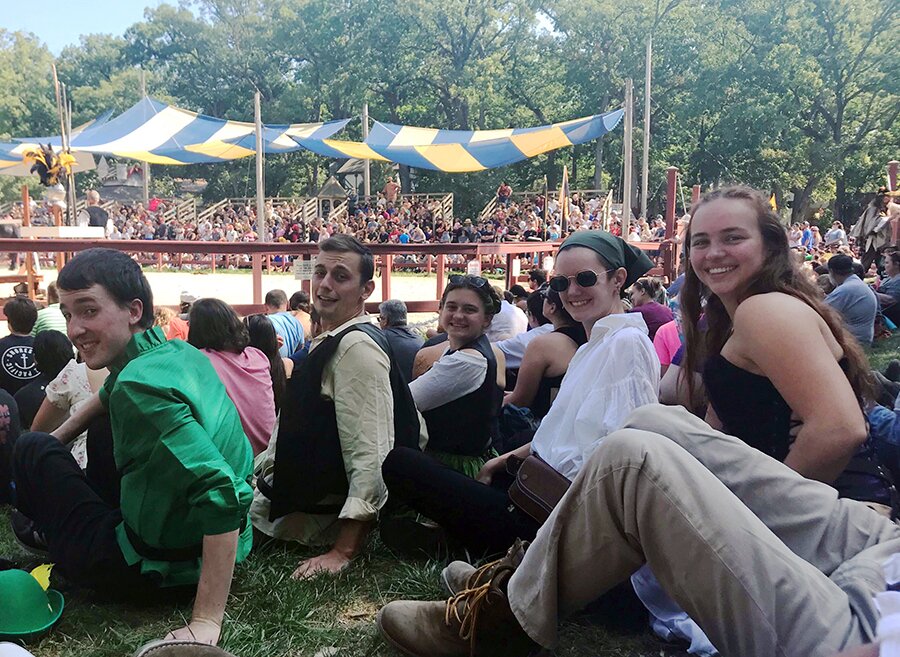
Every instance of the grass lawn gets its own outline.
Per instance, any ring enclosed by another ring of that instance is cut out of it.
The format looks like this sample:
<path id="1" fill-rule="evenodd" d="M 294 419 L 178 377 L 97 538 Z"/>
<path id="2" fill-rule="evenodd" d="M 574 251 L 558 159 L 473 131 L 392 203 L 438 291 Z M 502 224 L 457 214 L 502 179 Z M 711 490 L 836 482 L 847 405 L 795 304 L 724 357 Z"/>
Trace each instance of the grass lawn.
<path id="1" fill-rule="evenodd" d="M 439 586 L 440 563 L 402 563 L 374 538 L 369 550 L 344 573 L 336 577 L 323 576 L 308 582 L 293 582 L 289 575 L 299 560 L 314 553 L 276 543 L 256 551 L 237 568 L 220 645 L 239 657 L 389 656 L 398 654 L 379 639 L 373 622 L 376 609 L 393 599 L 439 599 L 445 596 Z M 170 629 L 184 625 L 190 613 L 190 605 L 140 608 L 91 601 L 90 597 L 76 590 L 67 590 L 64 582 L 53 581 L 66 597 L 66 608 L 60 623 L 42 640 L 28 647 L 38 657 L 126 657 L 144 642 L 162 637 Z M 565 624 L 562 631 L 562 642 L 557 654 L 566 657 L 653 657 L 685 654 L 661 643 L 648 634 L 629 636 L 613 634 L 582 619 Z M 19 548 L 10 534 L 7 509 L 0 507 L 0 555 L 24 563 L 33 563 L 33 559 Z M 890 359 L 900 357 L 900 335 L 878 343 L 869 353 L 872 366 L 881 369 Z"/>
<path id="2" fill-rule="evenodd" d="M 315 552 L 274 544 L 253 552 L 248 560 L 237 567 L 220 646 L 240 657 L 389 656 L 400 655 L 379 639 L 373 620 L 378 607 L 394 599 L 440 599 L 446 596 L 438 586 L 442 564 L 401 562 L 375 538 L 366 554 L 339 576 L 323 576 L 308 582 L 295 582 L 289 578 L 298 560 Z M 137 608 L 118 604 L 92 602 L 89 595 L 68 588 L 54 577 L 53 586 L 62 590 L 67 601 L 63 617 L 50 634 L 27 647 L 38 657 L 126 657 L 144 642 L 162 637 L 170 629 L 183 626 L 190 613 L 190 605 Z M 683 654 L 648 635 L 626 636 L 612 634 L 582 619 L 565 625 L 559 655 L 575 657 L 644 657 Z M 34 559 L 17 546 L 9 529 L 7 508 L 0 510 L 0 554 L 30 566 Z"/>
<path id="3" fill-rule="evenodd" d="M 883 370 L 889 361 L 893 359 L 900 359 L 900 332 L 895 332 L 891 339 L 877 341 L 873 347 L 868 352 L 870 363 L 873 369 Z"/>

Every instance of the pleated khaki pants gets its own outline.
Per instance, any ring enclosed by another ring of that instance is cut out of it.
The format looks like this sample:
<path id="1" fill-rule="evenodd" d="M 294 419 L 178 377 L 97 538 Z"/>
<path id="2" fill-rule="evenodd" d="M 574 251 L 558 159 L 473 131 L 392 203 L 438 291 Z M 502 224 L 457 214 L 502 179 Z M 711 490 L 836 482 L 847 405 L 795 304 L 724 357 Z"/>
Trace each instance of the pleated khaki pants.
<path id="1" fill-rule="evenodd" d="M 666 592 L 698 623 L 725 657 L 824 656 L 873 640 L 877 618 L 872 596 L 886 588 L 881 563 L 900 548 L 900 528 L 863 504 L 838 498 L 833 488 L 805 478 L 739 440 L 716 431 L 680 407 L 652 405 L 634 411 L 623 429 L 608 435 L 596 449 L 533 542 L 508 587 L 512 610 L 530 637 L 547 648 L 556 645 L 558 623 L 648 563 Z"/>

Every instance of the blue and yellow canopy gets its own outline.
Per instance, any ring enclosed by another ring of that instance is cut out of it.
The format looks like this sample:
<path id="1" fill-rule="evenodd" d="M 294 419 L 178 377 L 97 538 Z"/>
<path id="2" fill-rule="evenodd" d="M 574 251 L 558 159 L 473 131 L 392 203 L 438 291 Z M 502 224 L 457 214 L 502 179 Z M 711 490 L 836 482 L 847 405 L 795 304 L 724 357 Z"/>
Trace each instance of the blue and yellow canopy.
<path id="1" fill-rule="evenodd" d="M 351 120 L 263 126 L 264 151 L 269 154 L 289 152 L 304 149 L 329 157 L 379 160 L 446 172 L 470 172 L 503 166 L 563 147 L 584 143 L 600 137 L 616 127 L 625 112 L 621 110 L 539 127 L 468 131 L 435 129 L 376 122 L 364 143 L 331 139 Z M 255 128 L 253 123 L 219 119 L 178 108 L 150 97 L 145 98 L 113 120 L 106 115 L 74 132 L 71 141 L 72 153 L 114 156 L 156 164 L 173 165 L 222 162 L 255 155 Z M 38 143 L 59 145 L 59 137 L 19 139 L 20 144 L 0 144 L 0 173 L 7 173 L 10 167 L 22 165 L 22 150 Z"/>
<path id="2" fill-rule="evenodd" d="M 364 143 L 328 139 L 294 138 L 303 147 L 326 157 L 368 159 L 394 162 L 420 168 L 448 172 L 470 172 L 503 166 L 560 148 L 588 142 L 601 136 L 615 128 L 624 114 L 623 110 L 533 128 L 467 131 L 433 129 L 376 122 Z"/>

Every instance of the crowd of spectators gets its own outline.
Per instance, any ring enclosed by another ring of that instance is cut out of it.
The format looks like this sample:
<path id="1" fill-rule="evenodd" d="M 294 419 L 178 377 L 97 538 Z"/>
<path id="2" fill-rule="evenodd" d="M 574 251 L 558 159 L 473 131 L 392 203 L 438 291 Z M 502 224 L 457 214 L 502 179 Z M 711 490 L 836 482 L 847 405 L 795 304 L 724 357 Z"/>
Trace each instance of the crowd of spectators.
<path id="1" fill-rule="evenodd" d="M 62 268 L 46 310 L 20 295 L 4 305 L 10 335 L 0 341 L 0 449 L 0 502 L 14 502 L 10 520 L 16 539 L 33 551 L 46 551 L 70 586 L 145 600 L 163 593 L 195 595 L 191 618 L 164 636 L 179 643 L 171 657 L 188 657 L 193 642 L 217 644 L 236 563 L 271 565 L 264 550 L 253 552 L 254 536 L 308 545 L 291 578 L 342 572 L 367 550 L 371 531 L 400 557 L 502 556 L 481 566 L 450 561 L 440 576 L 451 597 L 444 602 L 392 601 L 374 619 L 386 641 L 411 655 L 526 655 L 556 645 L 559 620 L 592 601 L 617 623 L 646 625 L 648 609 L 656 632 L 690 642 L 696 655 L 828 655 L 875 641 L 886 577 L 881 564 L 900 553 L 894 478 L 900 471 L 900 361 L 872 373 L 863 351 L 900 303 L 900 252 L 881 246 L 866 283 L 866 247 L 837 240 L 796 244 L 762 194 L 743 186 L 711 191 L 679 225 L 680 242 L 689 245 L 683 274 L 666 289 L 646 251 L 593 223 L 592 210 L 579 210 L 549 272 L 535 268 L 507 291 L 476 275 L 450 275 L 440 300 L 437 327 L 425 336 L 409 325 L 403 300 L 384 300 L 375 325 L 365 307 L 375 288 L 373 252 L 354 234 L 321 232 L 310 294 L 270 290 L 261 313 L 242 318 L 224 301 L 182 294 L 181 314 L 154 311 L 149 283 L 133 259 L 114 249 L 89 249 Z M 504 196 L 496 222 L 508 229 L 539 206 Z M 350 214 L 357 231 L 380 230 L 377 205 Z M 227 207 L 220 222 L 237 232 L 241 211 Z"/>
<path id="2" fill-rule="evenodd" d="M 547 205 L 547 217 L 544 221 L 545 198 L 539 194 L 527 194 L 518 201 L 510 192 L 486 217 L 473 219 L 447 216 L 439 198 L 405 197 L 387 184 L 385 190 L 366 200 L 348 195 L 346 211 L 328 218 L 341 199 L 322 201 L 314 218 L 305 218 L 300 204 L 285 201 L 266 204 L 266 224 L 269 242 L 316 243 L 334 234 L 350 234 L 365 243 L 394 244 L 504 242 L 559 240 L 578 230 L 604 229 L 621 236 L 623 222 L 616 211 L 605 213 L 603 199 L 595 196 L 585 200 L 576 191 L 569 199 L 568 218 L 563 222 L 559 201 L 551 197 Z M 237 242 L 252 242 L 258 240 L 255 204 L 250 201 L 233 201 L 200 218 L 184 217 L 172 211 L 172 200 L 151 198 L 146 207 L 141 203 L 101 203 L 96 192 L 90 191 L 88 207 L 95 206 L 93 214 L 81 213 L 80 225 L 104 226 L 108 239 Z M 648 221 L 642 218 L 632 221 L 630 241 L 661 242 L 665 237 L 665 223 L 660 215 Z M 34 225 L 52 225 L 51 204 L 32 201 L 31 218 Z M 3 219 L 22 220 L 21 203 L 12 207 Z"/>

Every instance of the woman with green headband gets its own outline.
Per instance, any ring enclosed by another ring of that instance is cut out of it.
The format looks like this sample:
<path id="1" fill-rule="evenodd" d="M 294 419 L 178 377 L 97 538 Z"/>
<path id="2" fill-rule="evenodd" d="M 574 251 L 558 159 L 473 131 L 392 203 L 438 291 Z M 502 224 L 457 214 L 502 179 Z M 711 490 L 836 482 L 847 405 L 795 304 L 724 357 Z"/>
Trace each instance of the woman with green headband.
<path id="1" fill-rule="evenodd" d="M 478 556 L 503 552 L 518 538 L 531 539 L 540 527 L 538 522 L 511 504 L 507 491 L 512 479 L 506 474 L 506 465 L 511 456 L 523 459 L 534 452 L 565 477 L 574 478 L 586 458 L 607 434 L 621 427 L 633 408 L 657 401 L 660 365 L 641 315 L 625 313 L 621 299 L 623 291 L 650 269 L 653 263 L 640 251 L 604 231 L 580 231 L 562 243 L 556 262 L 556 275 L 550 279 L 550 287 L 558 293 L 565 309 L 591 337 L 573 356 L 558 394 L 531 443 L 487 462 L 475 480 L 430 460 L 413 450 L 394 448 L 381 468 L 391 495 L 442 526 L 451 539 Z"/>

